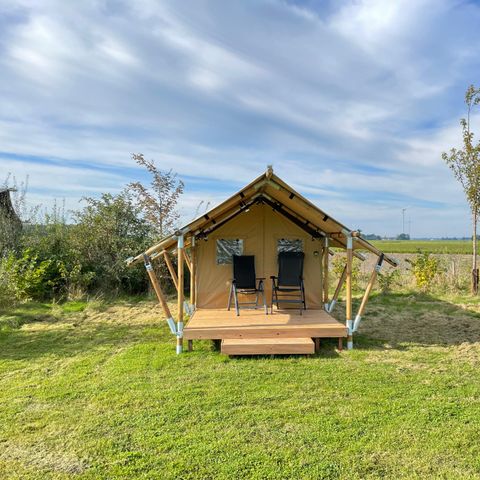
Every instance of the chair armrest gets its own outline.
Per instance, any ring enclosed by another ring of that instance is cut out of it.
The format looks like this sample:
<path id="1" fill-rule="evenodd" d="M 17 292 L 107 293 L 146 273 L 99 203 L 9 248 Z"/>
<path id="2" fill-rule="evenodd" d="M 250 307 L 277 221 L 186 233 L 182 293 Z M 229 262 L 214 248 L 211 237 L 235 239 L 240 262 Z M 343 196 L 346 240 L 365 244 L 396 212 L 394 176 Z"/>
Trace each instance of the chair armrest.
<path id="1" fill-rule="evenodd" d="M 257 277 L 256 280 L 265 280 L 265 277 Z"/>

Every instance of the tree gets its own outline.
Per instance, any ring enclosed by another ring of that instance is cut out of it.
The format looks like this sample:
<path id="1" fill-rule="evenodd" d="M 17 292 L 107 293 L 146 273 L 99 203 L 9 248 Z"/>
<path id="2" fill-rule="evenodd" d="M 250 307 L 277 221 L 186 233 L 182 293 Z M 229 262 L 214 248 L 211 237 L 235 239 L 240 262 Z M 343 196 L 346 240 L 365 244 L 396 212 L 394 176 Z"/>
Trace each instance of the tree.
<path id="1" fill-rule="evenodd" d="M 472 228 L 473 232 L 472 237 L 473 246 L 472 263 L 472 293 L 477 295 L 479 279 L 477 264 L 477 228 L 480 204 L 480 142 L 474 144 L 474 135 L 471 129 L 470 121 L 473 107 L 480 104 L 480 88 L 475 88 L 474 85 L 470 85 L 467 90 L 465 96 L 465 102 L 467 106 L 467 118 L 460 121 L 462 129 L 463 145 L 461 149 L 452 148 L 449 153 L 443 152 L 442 157 L 452 171 L 456 179 L 461 183 L 472 214 Z"/>
<path id="2" fill-rule="evenodd" d="M 147 248 L 152 241 L 151 232 L 151 227 L 145 219 L 141 217 L 139 208 L 135 203 L 130 192 L 124 191 L 117 195 L 106 193 L 97 199 L 91 198 L 83 198 L 87 205 L 81 210 L 73 213 L 73 217 L 76 223 L 71 229 L 72 239 L 72 247 L 77 250 L 84 270 L 94 273 L 92 284 L 94 288 L 104 291 L 122 291 L 133 293 L 141 291 L 145 288 L 146 282 L 144 273 L 140 270 L 127 267 L 125 260 L 129 257 Z"/>
<path id="3" fill-rule="evenodd" d="M 184 190 L 184 185 L 182 181 L 177 179 L 177 174 L 171 170 L 167 171 L 161 171 L 155 164 L 154 160 L 146 160 L 143 154 L 132 154 L 132 158 L 138 164 L 146 168 L 153 178 L 149 188 L 144 186 L 140 181 L 131 183 L 127 186 L 132 190 L 138 204 L 142 211 L 146 220 L 150 223 L 161 239 L 171 232 L 175 225 L 179 217 L 177 210 L 178 199 Z"/>
<path id="4" fill-rule="evenodd" d="M 410 235 L 405 233 L 400 233 L 402 234 L 397 235 L 396 240 L 410 240 Z"/>

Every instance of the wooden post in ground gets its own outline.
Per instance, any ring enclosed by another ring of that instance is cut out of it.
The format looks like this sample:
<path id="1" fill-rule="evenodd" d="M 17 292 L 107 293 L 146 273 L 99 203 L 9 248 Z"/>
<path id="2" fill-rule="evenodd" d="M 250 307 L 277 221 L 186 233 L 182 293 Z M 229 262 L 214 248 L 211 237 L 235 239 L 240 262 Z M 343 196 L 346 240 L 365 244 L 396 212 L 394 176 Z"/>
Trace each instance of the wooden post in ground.
<path id="1" fill-rule="evenodd" d="M 190 282 L 190 303 L 194 310 L 196 303 L 196 271 L 197 273 L 196 264 L 196 245 L 195 238 L 196 237 L 192 236 L 191 245 L 191 267 L 192 267 L 191 271 Z"/>
<path id="2" fill-rule="evenodd" d="M 326 236 L 324 240 L 323 257 L 323 280 L 322 284 L 323 288 L 323 301 L 324 309 L 328 312 L 328 301 L 329 279 L 329 238 Z"/>
<path id="3" fill-rule="evenodd" d="M 172 333 L 175 334 L 177 333 L 175 323 L 171 314 L 167 301 L 160 284 L 157 278 L 151 263 L 150 257 L 144 254 L 144 263 L 152 285 L 165 315 L 168 324 Z"/>
<path id="4" fill-rule="evenodd" d="M 177 289 L 178 292 L 178 278 L 170 258 L 167 251 L 164 251 L 163 254 L 164 259 L 176 289 Z"/>
<path id="5" fill-rule="evenodd" d="M 183 331 L 184 309 L 184 238 L 183 233 L 177 237 L 177 260 L 178 264 L 177 268 L 178 286 L 178 305 L 177 338 L 177 342 L 176 353 L 178 354 L 182 353 L 183 349 Z"/>
<path id="6" fill-rule="evenodd" d="M 357 314 L 355 320 L 353 327 L 353 332 L 357 331 L 370 294 L 376 279 L 377 275 L 381 268 L 383 263 L 384 257 L 383 252 L 379 257 L 370 278 L 369 283 L 368 283 L 360 306 Z"/>
<path id="7" fill-rule="evenodd" d="M 352 278 L 353 256 L 353 238 L 350 233 L 347 237 L 347 249 L 346 253 L 347 257 L 346 268 L 346 326 L 348 330 L 347 345 L 347 349 L 353 349 L 353 334 L 352 307 Z"/>
<path id="8" fill-rule="evenodd" d="M 345 265 L 345 266 L 340 277 L 339 281 L 333 296 L 332 300 L 329 305 L 328 311 L 330 314 L 333 310 L 338 299 L 338 297 L 343 286 L 345 282 L 347 269 L 347 265 Z"/>

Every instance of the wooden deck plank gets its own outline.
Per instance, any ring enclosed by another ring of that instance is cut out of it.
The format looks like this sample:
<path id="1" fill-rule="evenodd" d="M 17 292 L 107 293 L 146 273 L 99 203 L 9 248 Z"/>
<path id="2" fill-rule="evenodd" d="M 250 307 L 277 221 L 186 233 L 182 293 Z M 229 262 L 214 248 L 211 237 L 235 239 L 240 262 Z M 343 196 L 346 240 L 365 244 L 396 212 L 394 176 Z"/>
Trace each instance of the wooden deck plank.
<path id="1" fill-rule="evenodd" d="M 184 329 L 184 338 L 189 339 L 213 339 L 236 338 L 307 338 L 347 337 L 347 331 L 345 325 L 339 322 L 323 310 L 305 310 L 301 316 L 297 310 L 274 310 L 273 314 L 266 315 L 262 310 L 242 310 L 240 316 L 236 316 L 235 312 L 224 309 L 198 309 Z"/>
<path id="2" fill-rule="evenodd" d="M 311 338 L 248 338 L 246 339 L 226 339 L 222 340 L 221 349 L 222 353 L 229 355 L 252 355 L 275 354 L 314 354 L 314 343 Z"/>

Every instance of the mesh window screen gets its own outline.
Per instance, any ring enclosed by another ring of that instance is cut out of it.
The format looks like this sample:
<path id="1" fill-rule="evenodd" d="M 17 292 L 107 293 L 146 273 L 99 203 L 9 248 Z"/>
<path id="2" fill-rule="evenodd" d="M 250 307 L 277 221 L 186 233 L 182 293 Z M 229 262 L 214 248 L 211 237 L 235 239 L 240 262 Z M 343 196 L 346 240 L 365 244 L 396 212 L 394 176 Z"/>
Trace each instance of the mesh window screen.
<path id="1" fill-rule="evenodd" d="M 216 261 L 217 265 L 232 264 L 232 255 L 243 255 L 243 239 L 218 239 L 216 242 Z"/>
<path id="2" fill-rule="evenodd" d="M 299 239 L 279 239 L 277 242 L 277 253 L 286 252 L 303 252 L 303 240 Z"/>

